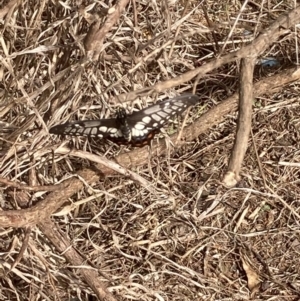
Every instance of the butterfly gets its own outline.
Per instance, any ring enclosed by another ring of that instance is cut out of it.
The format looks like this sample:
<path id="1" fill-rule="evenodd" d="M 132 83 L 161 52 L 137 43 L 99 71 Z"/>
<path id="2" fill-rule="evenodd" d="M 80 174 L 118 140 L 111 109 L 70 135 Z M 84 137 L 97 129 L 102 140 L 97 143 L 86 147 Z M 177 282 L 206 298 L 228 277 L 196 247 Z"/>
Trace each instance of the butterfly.
<path id="1" fill-rule="evenodd" d="M 93 120 L 75 121 L 57 125 L 53 127 L 49 130 L 50 133 L 58 135 L 83 136 L 94 137 L 109 140 L 117 144 L 131 145 L 135 147 L 140 147 L 151 144 L 150 142 L 168 120 L 175 115 L 181 113 L 189 107 L 194 105 L 199 101 L 199 97 L 197 95 L 189 94 L 183 94 L 183 95 L 162 101 L 139 111 L 136 111 L 131 114 L 127 114 L 124 108 L 119 108 L 116 115 L 116 118 Z"/>

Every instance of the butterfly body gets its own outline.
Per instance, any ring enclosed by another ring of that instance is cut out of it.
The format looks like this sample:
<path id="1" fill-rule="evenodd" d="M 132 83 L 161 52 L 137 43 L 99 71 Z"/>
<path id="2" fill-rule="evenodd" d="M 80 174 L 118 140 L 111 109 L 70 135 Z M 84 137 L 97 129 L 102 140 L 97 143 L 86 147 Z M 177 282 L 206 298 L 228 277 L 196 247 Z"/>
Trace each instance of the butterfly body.
<path id="1" fill-rule="evenodd" d="M 141 147 L 148 144 L 159 131 L 162 126 L 172 117 L 181 113 L 189 107 L 196 104 L 200 100 L 198 96 L 190 94 L 185 94 L 174 98 L 166 100 L 139 111 L 137 111 L 127 115 L 124 109 L 120 108 L 117 112 L 116 118 L 93 120 L 78 121 L 65 123 L 55 126 L 50 129 L 50 133 L 58 135 L 82 136 L 95 137 L 109 140 L 119 144 L 131 145 L 137 147 Z"/>

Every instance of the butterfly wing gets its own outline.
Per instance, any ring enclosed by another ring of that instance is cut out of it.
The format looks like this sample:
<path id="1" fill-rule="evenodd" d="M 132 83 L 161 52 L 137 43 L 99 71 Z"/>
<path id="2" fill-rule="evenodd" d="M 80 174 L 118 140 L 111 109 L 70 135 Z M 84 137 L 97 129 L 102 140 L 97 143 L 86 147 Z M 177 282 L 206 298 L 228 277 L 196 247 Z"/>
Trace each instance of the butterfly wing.
<path id="1" fill-rule="evenodd" d="M 122 138 L 122 134 L 118 126 L 116 119 L 104 119 L 100 120 L 95 120 L 75 121 L 57 125 L 51 128 L 49 131 L 52 134 L 61 135 L 80 136 L 97 137 L 103 139 L 117 139 Z"/>
<path id="2" fill-rule="evenodd" d="M 113 119 L 90 120 L 70 122 L 58 125 L 51 128 L 49 132 L 53 134 L 60 135 L 98 137 L 98 138 L 110 140 L 118 144 L 131 144 L 132 146 L 141 147 L 149 143 L 156 133 L 158 133 L 160 128 L 173 116 L 181 113 L 189 107 L 197 103 L 199 99 L 198 96 L 190 94 L 185 94 L 174 98 L 166 100 L 139 111 L 133 113 L 127 116 L 124 113 L 117 118 Z M 131 137 L 126 139 L 124 135 L 125 132 L 131 132 Z"/>
<path id="3" fill-rule="evenodd" d="M 127 117 L 128 124 L 132 129 L 132 140 L 141 141 L 151 139 L 168 120 L 174 116 L 179 114 L 186 110 L 189 107 L 196 104 L 199 100 L 199 97 L 197 95 L 189 94 L 183 94 L 183 95 L 170 99 L 168 99 L 144 109 L 133 113 Z"/>

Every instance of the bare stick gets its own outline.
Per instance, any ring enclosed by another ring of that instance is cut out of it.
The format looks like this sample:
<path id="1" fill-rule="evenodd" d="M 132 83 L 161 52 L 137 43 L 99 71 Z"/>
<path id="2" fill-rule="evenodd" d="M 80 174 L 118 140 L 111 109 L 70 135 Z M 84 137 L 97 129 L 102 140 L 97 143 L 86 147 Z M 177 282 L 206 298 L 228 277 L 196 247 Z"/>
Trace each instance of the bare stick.
<path id="1" fill-rule="evenodd" d="M 240 69 L 241 73 L 240 78 L 239 103 L 239 111 L 237 128 L 236 137 L 230 160 L 227 172 L 224 177 L 223 182 L 226 186 L 231 187 L 235 186 L 240 179 L 239 174 L 241 167 L 247 148 L 248 141 L 251 129 L 252 110 L 253 94 L 253 74 L 255 63 L 256 58 L 246 58 L 241 60 Z"/>

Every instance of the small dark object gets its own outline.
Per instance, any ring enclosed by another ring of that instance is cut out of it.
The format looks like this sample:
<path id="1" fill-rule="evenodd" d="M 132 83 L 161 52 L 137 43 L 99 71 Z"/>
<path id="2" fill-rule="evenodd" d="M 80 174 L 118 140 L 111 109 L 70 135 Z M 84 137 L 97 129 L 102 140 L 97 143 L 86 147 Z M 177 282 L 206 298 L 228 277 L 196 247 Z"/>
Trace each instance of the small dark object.
<path id="1" fill-rule="evenodd" d="M 160 128 L 174 115 L 181 113 L 189 107 L 196 104 L 200 98 L 196 95 L 190 94 L 186 94 L 170 99 L 168 99 L 144 109 L 127 115 L 124 108 L 120 108 L 117 112 L 116 118 L 95 120 L 76 121 L 62 124 L 52 127 L 49 132 L 53 134 L 60 135 L 82 136 L 95 137 L 112 141 L 120 145 L 120 144 L 131 145 L 135 147 L 140 147 L 148 145 Z"/>
<path id="2" fill-rule="evenodd" d="M 265 57 L 260 59 L 258 64 L 262 66 L 263 67 L 271 68 L 272 67 L 276 67 L 280 65 L 280 63 L 276 58 L 272 57 Z"/>

